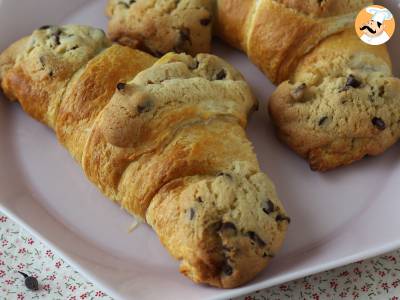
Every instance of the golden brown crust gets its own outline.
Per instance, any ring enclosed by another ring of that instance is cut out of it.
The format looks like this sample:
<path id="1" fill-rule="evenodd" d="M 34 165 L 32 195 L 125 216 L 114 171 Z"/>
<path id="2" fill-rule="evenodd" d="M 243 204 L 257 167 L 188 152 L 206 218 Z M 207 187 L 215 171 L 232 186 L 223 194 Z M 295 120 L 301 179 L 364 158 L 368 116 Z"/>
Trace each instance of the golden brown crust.
<path id="1" fill-rule="evenodd" d="M 302 14 L 296 14 L 293 10 L 285 8 L 284 6 L 273 1 L 263 1 L 258 7 L 254 16 L 253 29 L 248 43 L 247 52 L 250 59 L 257 65 L 261 66 L 262 71 L 267 74 L 273 82 L 277 83 L 287 79 L 297 66 L 301 57 L 308 52 L 326 37 L 341 30 L 345 26 L 353 22 L 353 15 L 346 18 L 338 19 L 318 20 Z"/>
<path id="2" fill-rule="evenodd" d="M 322 1 L 321 6 L 315 1 L 300 1 L 290 0 L 284 1 L 260 0 L 234 1 L 218 0 L 216 13 L 218 17 L 215 30 L 222 39 L 226 40 L 232 45 L 246 52 L 250 59 L 275 83 L 279 83 L 287 79 L 296 68 L 301 58 L 319 44 L 323 39 L 353 26 L 354 18 L 360 9 L 366 6 L 369 1 L 352 1 L 350 5 L 346 5 L 341 1 Z"/>
<path id="3" fill-rule="evenodd" d="M 113 186 L 115 193 L 118 184 L 118 188 L 124 201 L 120 204 L 131 212 L 143 218 L 148 206 L 159 187 L 176 178 L 218 171 L 213 168 L 221 169 L 230 156 L 225 152 L 223 144 L 210 146 L 208 139 L 211 131 L 194 134 L 190 149 L 185 147 L 186 140 L 180 140 L 181 130 L 217 116 L 226 116 L 245 126 L 248 111 L 253 107 L 255 101 L 248 87 L 242 83 L 240 75 L 228 65 L 210 56 L 198 55 L 198 66 L 193 70 L 179 60 L 190 56 L 179 56 L 171 54 L 164 57 L 152 67 L 138 75 L 133 83 L 114 95 L 110 103 L 105 107 L 93 128 L 93 133 L 86 146 L 86 155 L 83 160 L 85 172 L 93 181 L 108 189 Z M 212 77 L 223 69 L 226 70 L 227 83 L 198 78 L 199 74 Z M 125 113 L 131 111 L 135 112 L 138 106 L 146 108 L 149 102 L 149 111 L 130 113 Z M 195 94 L 189 92 L 194 85 L 198 88 Z M 229 81 L 230 78 L 238 78 L 239 82 Z M 186 62 L 191 67 L 193 59 Z M 212 153 L 222 153 L 214 158 Z M 181 78 L 178 82 L 170 77 Z M 185 81 L 185 76 L 193 79 Z M 218 106 L 215 99 L 219 100 Z M 123 173 L 123 179 L 119 180 Z M 97 150 L 104 147 L 102 151 Z"/>
<path id="4" fill-rule="evenodd" d="M 111 96 L 114 94 L 117 83 L 122 82 L 126 82 L 132 78 L 143 69 L 152 65 L 157 59 L 140 51 L 117 45 L 114 45 L 105 50 L 89 62 L 81 74 L 71 83 L 65 97 L 69 100 L 62 103 L 60 107 L 56 122 L 56 131 L 58 139 L 65 147 L 69 149 L 72 155 L 80 162 L 85 143 L 89 134 L 86 128 L 90 128 L 94 120 L 110 100 Z M 106 74 L 103 70 L 107 70 Z"/>
<path id="5" fill-rule="evenodd" d="M 251 0 L 220 0 L 216 2 L 216 6 L 214 12 L 215 16 L 214 21 L 214 32 L 221 38 L 232 46 L 245 51 L 247 50 L 247 39 L 248 35 L 247 30 L 247 25 L 250 21 L 251 16 L 255 7 L 255 1 Z"/>
<path id="6" fill-rule="evenodd" d="M 0 82 L 1 86 L 0 87 L 3 87 L 1 83 L 7 71 L 13 67 L 15 63 L 18 54 L 21 53 L 24 49 L 28 40 L 29 40 L 29 37 L 24 37 L 26 38 L 22 38 L 14 43 L 5 50 L 4 51 L 1 55 L 0 66 Z M 7 93 L 7 91 L 3 90 L 4 94 L 5 92 L 7 96 L 10 100 L 16 100 L 14 99 L 13 98 L 12 93 Z"/>
<path id="7" fill-rule="evenodd" d="M 170 53 L 158 60 L 140 51 L 117 45 L 111 45 L 101 32 L 87 27 L 64 26 L 61 33 L 55 28 L 47 28 L 35 31 L 27 45 L 39 43 L 37 47 L 29 48 L 13 53 L 9 50 L 0 55 L 1 87 L 19 101 L 31 115 L 54 129 L 59 139 L 81 165 L 86 175 L 107 196 L 118 203 L 131 214 L 145 220 L 152 226 L 171 255 L 181 261 L 180 271 L 196 282 L 227 288 L 243 284 L 260 272 L 282 245 L 289 221 L 272 183 L 259 169 L 258 162 L 244 129 L 247 123 L 247 116 L 257 103 L 249 87 L 239 72 L 216 56 L 201 54 L 194 57 Z M 47 59 L 42 63 L 44 54 Z"/>
<path id="8" fill-rule="evenodd" d="M 358 11 L 362 8 L 367 6 L 371 4 L 370 0 L 355 0 L 350 1 L 334 0 L 322 0 L 324 1 L 316 0 L 276 0 L 276 2 L 282 3 L 287 7 L 293 9 L 310 16 L 317 17 L 329 17 L 341 15 L 353 12 Z"/>
<path id="9" fill-rule="evenodd" d="M 291 75 L 289 79 L 297 82 L 303 80 L 304 77 L 311 74 L 328 75 L 337 72 L 341 72 L 346 66 L 342 64 L 334 68 L 331 62 L 335 57 L 352 58 L 355 62 L 359 59 L 362 60 L 362 55 L 369 54 L 375 56 L 375 60 L 369 63 L 374 65 L 376 69 L 381 66 L 383 72 L 387 75 L 391 74 L 391 61 L 386 45 L 376 46 L 372 46 L 360 41 L 353 29 L 348 29 L 341 33 L 333 35 L 325 40 L 308 54 L 301 59 L 297 68 Z"/>
<path id="10" fill-rule="evenodd" d="M 42 79 L 42 83 L 35 84 L 27 74 L 20 68 L 8 72 L 4 78 L 3 83 L 3 89 L 6 95 L 12 94 L 12 99 L 18 99 L 25 112 L 29 114 L 29 115 L 43 123 L 47 123 L 47 119 L 46 115 L 49 104 L 49 94 L 42 84 L 49 83 L 46 79 Z"/>

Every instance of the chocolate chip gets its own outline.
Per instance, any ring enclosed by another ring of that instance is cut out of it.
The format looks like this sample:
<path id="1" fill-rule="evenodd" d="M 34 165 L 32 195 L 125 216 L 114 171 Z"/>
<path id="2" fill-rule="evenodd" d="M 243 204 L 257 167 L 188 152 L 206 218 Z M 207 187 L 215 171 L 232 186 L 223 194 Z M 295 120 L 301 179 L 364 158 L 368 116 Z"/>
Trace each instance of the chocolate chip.
<path id="1" fill-rule="evenodd" d="M 278 214 L 275 219 L 277 222 L 286 221 L 289 223 L 291 222 L 291 219 L 289 217 L 281 215 Z"/>
<path id="2" fill-rule="evenodd" d="M 197 197 L 196 200 L 197 202 L 202 203 L 203 203 L 203 201 L 201 197 Z"/>
<path id="3" fill-rule="evenodd" d="M 350 86 L 354 88 L 356 88 L 360 86 L 361 84 L 361 82 L 357 80 L 354 76 L 355 75 L 350 74 L 347 79 L 346 86 Z"/>
<path id="4" fill-rule="evenodd" d="M 192 220 L 193 220 L 193 219 L 195 215 L 195 210 L 192 208 L 190 208 L 188 212 L 189 219 Z"/>
<path id="5" fill-rule="evenodd" d="M 79 48 L 79 47 L 80 46 L 76 45 L 71 48 L 69 49 L 71 50 L 75 50 Z"/>
<path id="6" fill-rule="evenodd" d="M 302 99 L 303 98 L 306 87 L 306 84 L 304 83 L 302 83 L 293 90 L 292 90 L 290 94 L 293 99 L 297 101 Z"/>
<path id="7" fill-rule="evenodd" d="M 234 179 L 231 177 L 233 176 L 228 173 L 223 172 L 219 172 L 217 175 L 217 177 L 223 176 L 229 178 L 230 179 Z"/>
<path id="8" fill-rule="evenodd" d="M 50 28 L 52 26 L 50 25 L 44 25 L 40 27 L 39 30 L 46 30 Z"/>
<path id="9" fill-rule="evenodd" d="M 379 94 L 378 92 L 379 97 L 383 97 L 385 93 L 385 87 L 384 86 L 380 86 L 379 89 Z"/>
<path id="10" fill-rule="evenodd" d="M 215 78 L 217 79 L 215 80 L 222 80 L 226 78 L 226 74 L 227 75 L 225 70 L 223 69 L 221 70 L 217 73 Z"/>
<path id="11" fill-rule="evenodd" d="M 25 280 L 25 285 L 28 289 L 36 291 L 40 288 L 39 287 L 38 280 L 34 277 L 33 276 L 29 276 L 26 274 L 22 272 L 19 271 L 17 272 L 24 276 Z"/>
<path id="12" fill-rule="evenodd" d="M 197 69 L 199 65 L 199 61 L 196 59 L 195 58 L 193 62 L 189 67 L 189 69 L 192 70 Z"/>
<path id="13" fill-rule="evenodd" d="M 126 8 L 128 8 L 137 1 L 135 0 L 131 0 L 127 3 L 122 1 L 120 1 L 116 4 L 122 5 Z"/>
<path id="14" fill-rule="evenodd" d="M 372 120 L 372 124 L 377 128 L 380 130 L 385 130 L 386 126 L 384 121 L 380 118 L 378 117 L 374 117 Z"/>
<path id="15" fill-rule="evenodd" d="M 217 222 L 211 225 L 213 230 L 218 231 L 220 230 L 222 226 L 222 222 L 220 221 Z"/>
<path id="16" fill-rule="evenodd" d="M 325 116 L 323 117 L 319 120 L 318 125 L 321 126 L 329 119 L 327 118 L 329 117 Z"/>
<path id="17" fill-rule="evenodd" d="M 50 72 L 47 74 L 51 77 L 53 77 L 54 73 L 51 69 Z"/>
<path id="18" fill-rule="evenodd" d="M 187 43 L 192 44 L 190 37 L 190 29 L 184 27 L 179 29 L 179 34 L 178 39 L 175 46 L 174 46 L 173 50 L 178 53 L 183 52 L 185 52 L 185 44 Z"/>
<path id="19" fill-rule="evenodd" d="M 228 276 L 231 276 L 233 273 L 233 268 L 227 263 L 225 263 L 222 267 L 222 273 Z"/>
<path id="20" fill-rule="evenodd" d="M 44 70 L 46 66 L 45 61 L 45 57 L 44 56 L 40 56 L 39 59 L 40 63 L 42 67 L 42 70 Z"/>
<path id="21" fill-rule="evenodd" d="M 184 27 L 179 30 L 179 32 L 181 41 L 183 41 L 183 42 L 187 41 L 191 42 L 190 37 L 190 29 Z"/>
<path id="22" fill-rule="evenodd" d="M 258 246 L 262 247 L 266 246 L 266 244 L 255 232 L 251 231 L 250 231 L 246 233 L 248 234 L 247 235 L 250 239 L 258 244 Z"/>
<path id="23" fill-rule="evenodd" d="M 163 56 L 165 54 L 163 52 L 156 50 L 152 51 L 151 51 L 153 55 L 154 56 L 159 58 Z M 179 51 L 174 51 L 177 52 Z"/>
<path id="24" fill-rule="evenodd" d="M 204 18 L 200 20 L 200 24 L 203 26 L 208 26 L 210 24 L 211 20 L 210 18 Z"/>
<path id="25" fill-rule="evenodd" d="M 117 90 L 120 91 L 124 90 L 127 84 L 125 83 L 120 82 L 120 83 L 117 84 Z"/>
<path id="26" fill-rule="evenodd" d="M 375 95 L 375 91 L 373 87 L 371 85 L 370 88 L 371 94 L 367 95 L 370 97 L 374 97 Z"/>
<path id="27" fill-rule="evenodd" d="M 221 226 L 220 231 L 225 232 L 229 232 L 233 234 L 237 234 L 237 229 L 235 225 L 231 222 L 223 222 Z"/>
<path id="28" fill-rule="evenodd" d="M 154 84 L 154 82 L 150 80 L 149 81 L 148 79 L 147 84 Z"/>
<path id="29" fill-rule="evenodd" d="M 272 213 L 275 209 L 275 207 L 273 203 L 269 198 L 268 200 L 264 202 L 263 207 L 264 208 L 262 208 L 265 213 L 268 214 Z"/>
<path id="30" fill-rule="evenodd" d="M 345 91 L 349 89 L 350 87 L 354 88 L 358 88 L 361 84 L 361 82 L 360 81 L 356 79 L 354 75 L 350 74 L 347 79 L 345 86 L 343 87 L 341 91 Z"/>
<path id="31" fill-rule="evenodd" d="M 56 46 L 60 45 L 60 37 L 62 33 L 62 30 L 58 29 L 53 33 L 50 35 L 54 38 L 55 44 Z"/>
<path id="32" fill-rule="evenodd" d="M 275 256 L 272 254 L 268 254 L 264 252 L 262 257 L 265 258 L 272 258 Z"/>
<path id="33" fill-rule="evenodd" d="M 130 6 L 126 3 L 121 1 L 120 0 L 117 4 L 121 5 L 125 7 L 127 10 L 129 7 Z"/>
<path id="34" fill-rule="evenodd" d="M 137 111 L 139 114 L 144 113 L 151 111 L 153 104 L 151 100 L 148 100 L 144 101 L 141 105 L 140 103 L 137 107 Z"/>

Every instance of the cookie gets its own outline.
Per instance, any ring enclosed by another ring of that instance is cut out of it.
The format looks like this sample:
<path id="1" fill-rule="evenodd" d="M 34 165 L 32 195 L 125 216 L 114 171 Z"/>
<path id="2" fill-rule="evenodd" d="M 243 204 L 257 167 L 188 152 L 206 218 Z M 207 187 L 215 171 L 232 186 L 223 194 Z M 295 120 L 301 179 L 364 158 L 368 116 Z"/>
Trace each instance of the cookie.
<path id="1" fill-rule="evenodd" d="M 284 238 L 284 234 L 290 220 L 284 211 L 276 195 L 275 189 L 265 175 L 250 168 L 246 163 L 232 163 L 232 169 L 218 173 L 214 176 L 196 176 L 175 180 L 164 187 L 153 200 L 148 210 L 147 221 L 155 230 L 164 232 L 161 240 L 166 247 L 170 249 L 174 256 L 181 261 L 180 271 L 197 282 L 206 282 L 212 285 L 228 288 L 247 281 L 254 277 L 256 273 L 267 265 L 277 252 Z M 172 215 L 174 222 L 169 222 Z"/>
<path id="2" fill-rule="evenodd" d="M 83 67 L 92 58 L 100 52 L 111 45 L 105 34 L 102 30 L 86 26 L 73 25 L 63 26 L 53 26 L 45 25 L 34 31 L 31 36 L 18 43 L 21 51 L 16 59 L 15 65 L 12 74 L 8 74 L 6 82 L 2 82 L 4 93 L 13 99 L 12 92 L 7 90 L 15 85 L 24 85 L 31 88 L 26 88 L 20 91 L 21 104 L 25 110 L 35 118 L 45 123 L 50 126 L 54 126 L 55 120 L 55 113 L 58 109 L 65 89 L 73 74 Z M 40 94 L 32 95 L 33 90 L 41 91 Z M 7 65 L 3 65 L 0 69 L 7 70 Z M 16 53 L 15 49 L 11 49 Z"/>
<path id="3" fill-rule="evenodd" d="M 118 43 L 143 50 L 155 56 L 159 57 L 168 52 L 184 52 L 192 55 L 209 52 L 211 45 L 212 22 L 211 9 L 211 1 L 207 0 L 138 0 L 134 1 L 130 0 L 109 0 L 107 8 L 107 14 L 110 19 L 108 29 L 110 38 Z"/>
<path id="4" fill-rule="evenodd" d="M 388 55 L 379 55 L 385 48 L 368 48 L 373 46 L 363 45 L 352 32 L 346 32 L 339 36 L 330 38 L 318 49 L 305 58 L 302 65 L 292 79 L 281 84 L 270 98 L 269 107 L 270 114 L 277 130 L 278 137 L 304 158 L 308 160 L 313 170 L 326 171 L 361 159 L 366 156 L 374 156 L 382 153 L 400 139 L 400 79 L 392 77 Z M 339 39 L 347 41 L 346 47 L 336 47 Z M 364 47 L 370 51 L 361 51 Z"/>

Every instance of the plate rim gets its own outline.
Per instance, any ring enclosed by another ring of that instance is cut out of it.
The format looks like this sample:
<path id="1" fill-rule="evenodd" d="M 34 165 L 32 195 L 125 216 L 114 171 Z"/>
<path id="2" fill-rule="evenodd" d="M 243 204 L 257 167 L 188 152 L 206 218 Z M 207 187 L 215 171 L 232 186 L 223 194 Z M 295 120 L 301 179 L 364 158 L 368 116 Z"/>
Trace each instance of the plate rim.
<path id="1" fill-rule="evenodd" d="M 400 235 L 398 239 L 375 246 L 362 251 L 358 251 L 350 255 L 345 256 L 323 263 L 303 268 L 299 270 L 292 271 L 282 275 L 278 275 L 271 278 L 267 278 L 262 281 L 245 286 L 230 290 L 224 290 L 217 295 L 207 297 L 208 300 L 217 300 L 237 297 L 251 293 L 257 290 L 269 288 L 290 281 L 353 263 L 362 260 L 377 256 L 400 248 Z M 21 217 L 11 208 L 7 206 L 7 199 L 2 199 L 5 201 L 0 200 L 0 211 L 12 219 L 17 224 L 30 234 L 36 238 L 44 245 L 53 249 L 55 253 L 86 279 L 90 281 L 109 296 L 115 299 L 125 299 L 120 294 L 117 288 L 109 287 L 109 285 L 101 279 L 89 268 L 82 266 L 80 260 L 84 261 L 84 258 L 74 258 L 52 242 L 38 231 Z M 0 8 L 4 2 L 0 0 Z M 397 2 L 400 0 L 393 0 Z"/>
<path id="2" fill-rule="evenodd" d="M 275 277 L 271 279 L 267 279 L 261 282 L 229 290 L 225 290 L 218 295 L 208 297 L 204 300 L 223 300 L 229 298 L 239 297 L 248 294 L 252 293 L 258 290 L 265 289 L 301 278 L 354 263 L 358 261 L 368 259 L 400 248 L 400 238 L 391 242 L 349 255 L 318 265 L 313 266 Z M 81 266 L 80 262 L 70 256 L 40 233 L 11 210 L 0 202 L 0 211 L 13 220 L 17 224 L 40 241 L 43 244 L 50 247 L 56 254 L 84 277 L 90 281 L 109 296 L 117 300 L 123 298 L 116 289 L 109 288 L 107 284 L 90 271 Z"/>

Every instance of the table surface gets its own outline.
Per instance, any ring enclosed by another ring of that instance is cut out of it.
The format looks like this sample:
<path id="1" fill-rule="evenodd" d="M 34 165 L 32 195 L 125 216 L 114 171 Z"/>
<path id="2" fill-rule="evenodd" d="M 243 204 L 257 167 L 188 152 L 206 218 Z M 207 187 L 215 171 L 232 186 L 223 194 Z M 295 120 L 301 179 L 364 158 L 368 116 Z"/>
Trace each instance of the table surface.
<path id="1" fill-rule="evenodd" d="M 50 299 L 54 300 L 63 299 L 73 300 L 88 299 L 112 299 L 97 287 L 86 279 L 66 263 L 59 256 L 5 215 L 0 212 L 0 299 Z M 253 300 L 306 299 L 320 300 L 325 299 L 381 299 L 400 300 L 400 250 L 378 257 L 310 276 L 271 288 L 259 291 L 249 295 L 240 297 L 234 300 Z M 30 291 L 24 286 L 24 277 L 17 272 L 23 272 L 38 279 L 40 287 L 38 291 Z"/>

